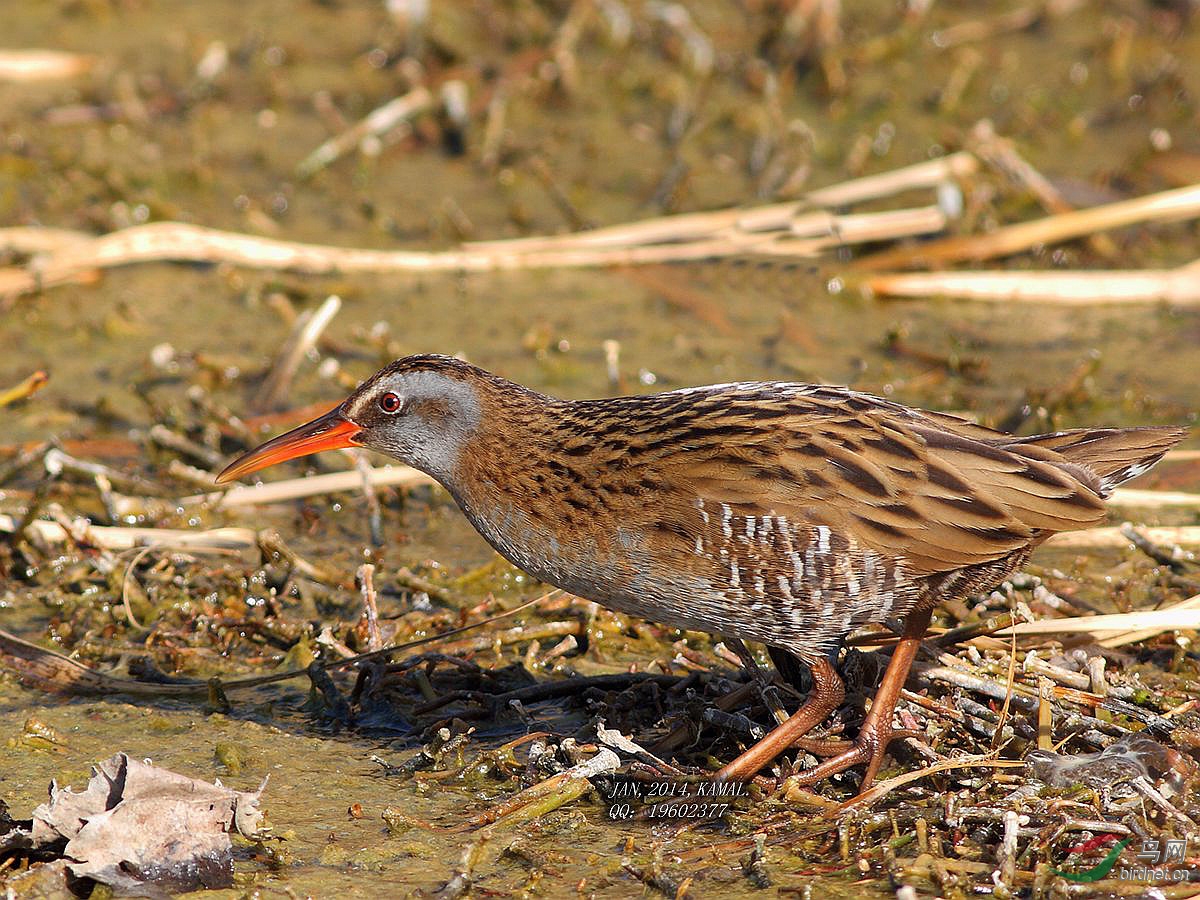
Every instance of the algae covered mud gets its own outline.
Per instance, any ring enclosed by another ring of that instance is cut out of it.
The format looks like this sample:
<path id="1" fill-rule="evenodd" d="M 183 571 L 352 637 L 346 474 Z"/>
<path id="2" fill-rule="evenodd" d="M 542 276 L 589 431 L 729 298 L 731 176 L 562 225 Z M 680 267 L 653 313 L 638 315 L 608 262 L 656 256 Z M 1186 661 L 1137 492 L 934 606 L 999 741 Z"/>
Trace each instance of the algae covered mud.
<path id="1" fill-rule="evenodd" d="M 1195 597 L 1200 578 L 1191 556 L 1200 479 L 1192 440 L 1118 501 L 1108 527 L 1038 552 L 1024 575 L 992 594 L 945 605 L 897 714 L 914 736 L 896 744 L 878 793 L 855 805 L 853 776 L 802 792 L 779 775 L 732 797 L 704 795 L 704 778 L 773 723 L 771 710 L 721 640 L 621 617 L 539 585 L 495 558 L 441 491 L 372 459 L 318 458 L 281 474 L 272 494 L 217 495 L 211 476 L 240 451 L 326 409 L 385 361 L 417 351 L 455 354 L 551 394 L 579 398 L 752 378 L 834 382 L 1023 433 L 1089 425 L 1194 423 L 1200 318 L 1186 288 L 1198 238 L 1187 190 L 1199 181 L 1200 38 L 1187 4 L 870 5 L 598 2 L 431 6 L 354 2 L 218 3 L 7 4 L 0 62 L 0 207 L 1 629 L 14 640 L 2 648 L 0 798 L 17 821 L 43 801 L 50 779 L 82 788 L 91 766 L 121 751 L 191 777 L 262 794 L 273 836 L 235 842 L 235 890 L 322 896 L 390 893 L 739 896 L 767 889 L 809 895 L 1061 891 L 1127 839 L 1116 862 L 1085 889 L 1139 895 L 1147 882 L 1119 874 L 1161 870 L 1160 888 L 1185 896 L 1174 875 L 1197 867 Z M 888 301 L 862 290 L 880 272 L 986 271 L 1060 276 L 1119 270 L 1148 278 L 1150 302 L 1028 302 Z M 857 634 L 844 663 L 851 695 L 829 727 L 855 733 L 889 635 Z M 264 242 L 419 254 L 389 267 L 263 263 Z M 0 842 L 5 887 L 33 891 L 46 862 Z M 528 266 L 534 246 L 490 242 L 559 235 L 536 253 L 611 253 L 586 267 Z M 507 268 L 442 266 L 423 254 L 471 252 L 508 260 Z M 354 655 L 470 626 L 479 627 L 367 661 Z M 735 208 L 738 215 L 681 226 L 666 215 Z M 168 246 L 113 266 L 143 234 Z M 904 171 L 888 190 L 851 180 Z M 299 672 L 300 676 L 247 687 L 236 680 Z M 599 229 L 643 222 L 638 238 Z M 1014 613 L 1023 631 L 1015 640 L 999 631 Z M 913 168 L 950 160 L 931 181 Z M 1004 229 L 1041 221 L 1031 239 Z M 1080 224 L 1071 208 L 1108 211 Z"/>

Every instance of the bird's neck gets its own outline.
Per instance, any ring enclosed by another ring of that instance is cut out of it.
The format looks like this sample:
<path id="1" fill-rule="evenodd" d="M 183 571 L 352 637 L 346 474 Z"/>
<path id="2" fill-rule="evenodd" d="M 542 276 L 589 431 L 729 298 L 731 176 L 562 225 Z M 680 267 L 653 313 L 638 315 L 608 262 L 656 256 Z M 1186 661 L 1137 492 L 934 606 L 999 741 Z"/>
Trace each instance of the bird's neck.
<path id="1" fill-rule="evenodd" d="M 454 493 L 468 497 L 514 491 L 524 493 L 530 481 L 552 452 L 554 425 L 557 419 L 556 409 L 562 402 L 524 389 L 514 391 L 488 392 L 481 397 L 481 414 L 477 427 L 460 448 L 451 484 L 445 485 Z"/>
<path id="2" fill-rule="evenodd" d="M 550 548 L 542 545 L 553 539 L 550 516 L 555 491 L 546 481 L 555 477 L 555 427 L 562 402 L 523 390 L 485 398 L 481 420 L 474 434 L 461 446 L 453 473 L 441 481 L 479 533 L 508 560 L 541 578 L 545 574 L 534 570 Z"/>

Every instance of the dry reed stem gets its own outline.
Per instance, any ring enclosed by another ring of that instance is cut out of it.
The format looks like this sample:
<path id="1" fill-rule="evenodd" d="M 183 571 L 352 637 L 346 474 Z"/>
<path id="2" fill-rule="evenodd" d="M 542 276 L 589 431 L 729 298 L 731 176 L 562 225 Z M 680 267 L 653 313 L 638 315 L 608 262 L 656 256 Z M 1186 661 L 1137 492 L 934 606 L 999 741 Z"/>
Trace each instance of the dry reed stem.
<path id="1" fill-rule="evenodd" d="M 1121 531 L 1120 527 L 1102 527 L 1053 535 L 1046 543 L 1056 549 L 1071 549 L 1124 548 L 1132 546 L 1132 542 Z M 1167 527 L 1144 528 L 1143 533 L 1152 543 L 1161 544 L 1200 545 L 1200 526 L 1185 526 Z"/>
<path id="2" fill-rule="evenodd" d="M 866 176 L 811 191 L 804 196 L 803 202 L 814 206 L 839 207 L 895 195 L 906 191 L 933 188 L 945 182 L 968 178 L 979 170 L 979 161 L 973 154 L 963 151 L 933 160 L 874 175 Z"/>
<path id="3" fill-rule="evenodd" d="M 1137 628 L 1124 632 L 1105 636 L 1098 641 L 1101 646 L 1111 648 L 1140 642 L 1156 636 L 1165 630 L 1159 627 L 1148 627 L 1146 628 Z M 1171 611 L 1200 609 L 1200 595 L 1197 595 L 1170 606 L 1165 609 Z"/>
<path id="4" fill-rule="evenodd" d="M 516 248 L 455 250 L 434 252 L 373 250 L 283 241 L 174 222 L 160 222 L 126 228 L 81 244 L 65 246 L 32 261 L 27 267 L 0 269 L 0 300 L 11 300 L 19 296 L 78 280 L 94 270 L 147 262 L 225 263 L 244 267 L 318 275 L 342 273 L 440 272 L 512 270 L 630 265 L 715 258 L 752 252 L 755 246 L 775 239 L 775 235 L 741 235 L 684 244 L 643 247 L 620 247 L 539 252 L 518 252 Z"/>
<path id="5" fill-rule="evenodd" d="M 92 56 L 53 50 L 33 49 L 9 49 L 0 51 L 0 82 L 29 83 L 72 78 L 90 71 L 98 61 Z"/>
<path id="6" fill-rule="evenodd" d="M 28 399 L 48 383 L 49 377 L 45 371 L 37 370 L 12 387 L 0 391 L 0 408 Z"/>
<path id="7" fill-rule="evenodd" d="M 368 138 L 378 138 L 432 107 L 435 101 L 433 94 L 423 85 L 402 96 L 391 100 L 375 109 L 348 129 L 322 144 L 301 162 L 295 170 L 300 178 L 308 178 L 325 168 Z"/>
<path id="8" fill-rule="evenodd" d="M 377 602 L 377 594 L 373 583 L 374 565 L 367 563 L 359 567 L 357 576 L 363 601 L 368 633 L 367 651 L 376 651 L 382 649 L 384 644 L 379 624 L 379 616 Z"/>
<path id="9" fill-rule="evenodd" d="M 120 551 L 146 546 L 165 547 L 197 553 L 221 553 L 253 551 L 254 559 L 258 558 L 256 534 L 253 529 L 232 527 L 200 531 L 173 529 L 102 526 L 92 525 L 87 519 L 77 518 L 72 523 L 73 529 L 85 535 L 86 540 L 106 549 Z M 40 538 L 50 543 L 63 543 L 70 537 L 63 525 L 38 519 L 31 521 L 27 527 L 34 530 Z M 0 514 L 0 533 L 13 534 L 20 523 L 14 517 Z"/>
<path id="10" fill-rule="evenodd" d="M 987 234 L 947 238 L 918 246 L 891 249 L 860 259 L 853 266 L 860 271 L 875 271 L 1012 255 L 1037 245 L 1050 245 L 1110 229 L 1150 222 L 1173 222 L 1200 216 L 1200 184 L 1127 200 L 1050 216 L 997 229 Z"/>
<path id="11" fill-rule="evenodd" d="M 968 145 L 979 158 L 1033 195 L 1046 212 L 1053 214 L 1070 212 L 1075 209 L 1049 180 L 1019 153 L 1013 141 L 997 134 L 991 121 L 984 118 L 973 127 L 968 137 Z M 1093 235 L 1088 238 L 1089 247 L 1103 258 L 1114 258 L 1119 251 L 1111 237 L 1104 235 Z"/>
<path id="12" fill-rule="evenodd" d="M 900 298 L 946 297 L 984 301 L 1089 304 L 1141 302 L 1165 302 L 1178 305 L 1200 304 L 1200 260 L 1174 269 L 1066 272 L 1062 271 L 979 271 L 888 273 L 866 277 L 855 282 L 866 292 L 874 296 Z"/>
<path id="13" fill-rule="evenodd" d="M 0 253 L 9 253 L 30 254 L 54 251 L 66 245 L 84 243 L 94 240 L 94 236 L 85 232 L 68 229 L 34 226 L 16 226 L 0 229 Z"/>
<path id="14" fill-rule="evenodd" d="M 0 269 L 0 300 L 10 302 L 17 297 L 77 280 L 95 270 L 148 262 L 226 263 L 250 268 L 289 271 L 305 274 L 486 271 L 613 266 L 689 261 L 758 253 L 768 249 L 773 256 L 810 256 L 830 246 L 861 240 L 881 240 L 887 236 L 879 225 L 881 221 L 901 222 L 893 212 L 851 217 L 830 236 L 815 242 L 779 242 L 778 234 L 727 233 L 709 240 L 636 246 L 565 247 L 561 249 L 528 250 L 507 242 L 482 248 L 477 245 L 450 251 L 384 251 L 283 241 L 174 222 L 160 222 L 126 228 L 84 243 L 67 245 L 35 259 L 25 268 Z M 923 227 L 915 231 L 911 218 L 903 218 L 903 228 L 893 228 L 891 236 L 900 237 L 940 227 L 925 214 Z"/>
<path id="15" fill-rule="evenodd" d="M 792 203 L 679 215 L 565 235 L 467 244 L 456 250 L 433 252 L 345 248 L 270 239 L 175 222 L 159 222 L 135 226 L 90 239 L 57 228 L 42 236 L 30 228 L 0 230 L 0 245 L 38 254 L 25 267 L 0 269 L 0 302 L 91 276 L 97 270 L 143 262 L 161 261 L 215 263 L 320 275 L 333 273 L 471 271 L 609 266 L 685 261 L 767 252 L 775 256 L 808 256 L 840 244 L 892 239 L 942 230 L 946 214 L 932 207 L 848 216 L 822 215 L 796 217 L 802 203 Z M 966 152 L 811 192 L 805 200 L 811 206 L 844 205 L 904 191 L 932 187 L 977 171 L 979 161 Z"/>
<path id="16" fill-rule="evenodd" d="M 1178 507 L 1200 507 L 1200 494 L 1178 491 L 1148 490 L 1117 488 L 1107 500 L 1108 505 L 1145 508 Z"/>
<path id="17" fill-rule="evenodd" d="M 754 207 L 679 214 L 563 235 L 530 237 L 511 240 L 474 242 L 464 245 L 466 249 L 507 249 L 527 251 L 569 248 L 635 246 L 665 243 L 678 243 L 715 237 L 731 231 L 750 233 L 790 230 L 805 207 L 842 207 L 907 191 L 931 188 L 950 180 L 967 177 L 978 170 L 978 161 L 970 153 L 961 153 L 880 174 L 856 179 L 810 192 L 802 200 Z M 821 225 L 809 234 L 830 233 L 837 217 L 819 219 Z"/>
<path id="18" fill-rule="evenodd" d="M 896 239 L 944 231 L 948 223 L 947 215 L 937 206 L 916 208 L 874 213 L 835 215 L 823 211 L 804 215 L 793 222 L 791 235 L 758 247 L 753 252 L 762 255 L 809 257 L 840 246 Z"/>
<path id="19" fill-rule="evenodd" d="M 921 769 L 903 774 L 880 782 L 862 793 L 838 806 L 836 812 L 840 814 L 856 808 L 868 806 L 897 788 L 922 778 L 928 775 L 950 770 L 964 768 L 1020 768 L 1024 766 L 1023 761 L 998 759 L 991 753 L 985 754 L 952 758 L 939 761 Z"/>
<path id="20" fill-rule="evenodd" d="M 1014 633 L 1019 636 L 1078 633 L 1146 632 L 1152 635 L 1175 629 L 1190 630 L 1200 629 L 1200 594 L 1167 609 L 1145 610 L 1124 613 L 1049 619 L 1018 623 L 995 634 L 1000 638 Z"/>
<path id="21" fill-rule="evenodd" d="M 316 344 L 325 329 L 340 309 L 342 304 L 341 299 L 335 295 L 331 295 L 316 309 L 303 312 L 295 321 L 292 331 L 280 351 L 267 377 L 262 384 L 253 404 L 258 410 L 266 411 L 275 409 L 285 398 L 301 360 Z"/>

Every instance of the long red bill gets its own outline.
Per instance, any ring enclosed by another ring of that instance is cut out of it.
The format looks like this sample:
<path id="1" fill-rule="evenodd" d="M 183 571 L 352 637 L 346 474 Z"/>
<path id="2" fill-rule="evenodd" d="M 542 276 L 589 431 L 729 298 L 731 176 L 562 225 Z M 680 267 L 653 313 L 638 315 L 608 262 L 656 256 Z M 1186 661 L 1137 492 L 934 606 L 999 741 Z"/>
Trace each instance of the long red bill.
<path id="1" fill-rule="evenodd" d="M 224 483 L 281 462 L 327 450 L 358 446 L 357 437 L 361 431 L 360 427 L 345 417 L 336 409 L 271 440 L 248 452 L 229 465 L 216 479 L 218 483 Z"/>

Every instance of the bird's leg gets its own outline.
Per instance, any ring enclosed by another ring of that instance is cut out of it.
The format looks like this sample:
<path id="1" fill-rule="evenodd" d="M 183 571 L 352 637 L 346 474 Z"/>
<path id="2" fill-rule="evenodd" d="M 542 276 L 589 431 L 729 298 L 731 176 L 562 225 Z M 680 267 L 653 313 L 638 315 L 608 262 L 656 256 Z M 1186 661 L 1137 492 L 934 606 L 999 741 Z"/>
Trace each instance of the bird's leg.
<path id="1" fill-rule="evenodd" d="M 715 778 L 736 781 L 748 781 L 781 753 L 788 749 L 796 740 L 821 723 L 844 699 L 844 685 L 831 660 L 823 656 L 811 666 L 813 685 L 808 697 L 800 709 L 783 723 L 716 773 Z"/>
<path id="2" fill-rule="evenodd" d="M 788 719 L 788 714 L 784 708 L 777 692 L 772 684 L 771 676 L 760 667 L 757 661 L 747 646 L 739 639 L 735 637 L 725 636 L 725 642 L 737 655 L 757 686 L 762 700 L 780 725 Z"/>
<path id="3" fill-rule="evenodd" d="M 868 764 L 859 791 L 865 790 L 874 779 L 885 756 L 889 742 L 900 733 L 892 728 L 893 712 L 931 617 L 931 609 L 915 611 L 906 621 L 902 637 L 895 647 L 884 677 L 858 735 L 845 751 L 796 776 L 795 783 L 801 786 L 811 784 L 861 763 Z"/>

